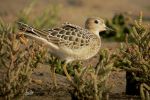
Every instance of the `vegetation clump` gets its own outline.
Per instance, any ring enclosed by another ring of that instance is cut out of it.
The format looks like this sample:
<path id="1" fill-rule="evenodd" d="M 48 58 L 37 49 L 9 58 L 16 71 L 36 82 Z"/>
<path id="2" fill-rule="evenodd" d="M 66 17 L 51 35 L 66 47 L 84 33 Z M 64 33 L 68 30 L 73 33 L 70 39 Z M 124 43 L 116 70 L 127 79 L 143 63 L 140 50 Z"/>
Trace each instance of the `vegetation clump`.
<path id="1" fill-rule="evenodd" d="M 106 86 L 106 80 L 110 74 L 114 63 L 113 62 L 114 58 L 107 49 L 103 49 L 105 50 L 101 50 L 99 54 L 99 59 L 97 64 L 96 67 L 92 66 L 86 67 L 87 68 L 82 68 L 81 71 L 75 71 L 74 82 L 74 88 L 75 88 L 73 92 L 73 94 L 72 92 L 74 98 L 80 100 L 102 100 L 103 94 L 106 93 L 109 88 L 107 87 Z"/>
<path id="2" fill-rule="evenodd" d="M 0 82 L 0 96 L 1 96 L 8 100 L 15 98 L 22 98 L 27 90 L 28 88 L 28 86 L 31 80 L 31 75 L 35 67 L 37 67 L 38 63 L 40 62 L 42 57 L 44 53 L 41 46 L 37 47 L 36 47 L 34 43 L 23 44 L 25 43 L 22 36 L 20 36 L 19 31 L 18 33 L 16 29 L 17 28 L 6 25 L 1 21 L 0 24 L 0 68 L 1 74 L 0 72 L 1 77 Z"/>
<path id="3" fill-rule="evenodd" d="M 133 30 L 131 33 L 131 39 L 133 40 L 129 40 L 127 36 L 126 41 L 126 43 L 122 45 L 121 50 L 120 48 L 120 53 L 118 53 L 118 60 L 116 65 L 123 69 L 124 69 L 127 71 L 127 94 L 129 94 L 128 92 L 130 92 L 136 94 L 140 94 L 142 100 L 149 100 L 150 98 L 150 26 L 148 25 L 143 24 L 142 19 L 142 14 L 139 20 L 140 21 L 135 21 L 135 23 L 132 29 Z M 129 85 L 128 83 L 129 81 Z M 134 86 L 134 90 L 133 88 Z M 130 42 L 131 41 L 133 42 Z"/>

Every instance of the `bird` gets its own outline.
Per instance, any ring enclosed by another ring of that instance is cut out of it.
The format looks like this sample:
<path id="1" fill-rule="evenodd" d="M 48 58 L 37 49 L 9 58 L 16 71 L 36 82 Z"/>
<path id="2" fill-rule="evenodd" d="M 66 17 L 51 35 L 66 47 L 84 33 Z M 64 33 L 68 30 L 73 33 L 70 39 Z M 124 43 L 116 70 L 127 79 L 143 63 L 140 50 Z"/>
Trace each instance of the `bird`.
<path id="1" fill-rule="evenodd" d="M 45 30 L 38 29 L 28 25 L 22 22 L 18 22 L 19 30 L 24 31 L 24 35 L 32 38 L 39 42 L 43 43 L 47 45 L 51 54 L 55 56 L 64 61 L 65 61 L 65 64 L 63 65 L 63 69 L 66 76 L 69 81 L 73 81 L 72 80 L 66 69 L 68 63 L 70 63 L 74 61 L 81 61 L 86 60 L 93 57 L 94 56 L 99 52 L 101 45 L 101 37 L 99 36 L 99 32 L 105 31 L 109 29 L 105 24 L 104 20 L 102 18 L 94 17 L 89 17 L 91 18 L 87 18 L 85 22 L 85 27 L 83 28 L 77 25 L 76 25 L 69 23 L 65 23 L 57 27 Z"/>

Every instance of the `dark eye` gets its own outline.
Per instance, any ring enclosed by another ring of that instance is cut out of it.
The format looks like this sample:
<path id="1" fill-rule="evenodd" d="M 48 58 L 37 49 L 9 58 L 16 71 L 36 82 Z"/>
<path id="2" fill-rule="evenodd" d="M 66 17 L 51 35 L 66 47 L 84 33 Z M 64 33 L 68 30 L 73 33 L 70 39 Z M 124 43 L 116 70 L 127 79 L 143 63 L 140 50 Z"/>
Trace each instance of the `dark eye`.
<path id="1" fill-rule="evenodd" d="M 97 20 L 95 20 L 94 23 L 98 24 L 100 22 Z"/>

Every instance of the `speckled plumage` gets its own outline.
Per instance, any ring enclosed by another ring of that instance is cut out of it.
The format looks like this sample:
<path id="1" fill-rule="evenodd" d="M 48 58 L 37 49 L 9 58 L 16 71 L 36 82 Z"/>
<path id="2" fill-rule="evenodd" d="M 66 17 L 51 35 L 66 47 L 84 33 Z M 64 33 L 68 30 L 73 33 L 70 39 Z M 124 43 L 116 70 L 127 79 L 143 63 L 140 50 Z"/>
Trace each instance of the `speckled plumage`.
<path id="1" fill-rule="evenodd" d="M 24 34 L 41 42 L 47 44 L 51 53 L 57 57 L 63 60 L 65 60 L 66 63 L 65 64 L 63 67 L 65 73 L 68 79 L 71 81 L 71 78 L 68 73 L 66 68 L 66 64 L 72 61 L 77 60 L 85 60 L 90 58 L 97 54 L 100 48 L 101 44 L 101 40 L 99 34 L 100 31 L 102 31 L 106 30 L 106 27 L 103 20 L 99 18 L 88 18 L 85 23 L 85 28 L 82 28 L 78 26 L 72 24 L 66 23 L 59 27 L 47 30 L 41 30 L 28 26 L 28 25 L 21 22 L 18 23 L 19 25 L 20 30 L 26 31 L 25 32 Z M 54 70 L 53 72 L 55 72 Z"/>
<path id="2" fill-rule="evenodd" d="M 53 48 L 49 47 L 52 49 L 51 52 L 51 53 L 64 60 L 68 60 L 68 62 L 75 60 L 82 60 L 87 59 L 93 56 L 99 51 L 100 45 L 101 42 L 99 37 L 97 37 L 97 36 L 86 29 L 84 29 L 78 26 L 72 24 L 66 23 L 59 27 L 58 28 L 50 29 L 46 31 L 38 30 L 27 25 L 22 23 L 20 23 L 20 29 L 25 31 L 27 32 L 33 33 L 33 35 L 46 39 L 49 43 L 50 42 L 56 46 L 60 48 L 58 49 Z M 28 34 L 30 33 L 26 33 Z"/>

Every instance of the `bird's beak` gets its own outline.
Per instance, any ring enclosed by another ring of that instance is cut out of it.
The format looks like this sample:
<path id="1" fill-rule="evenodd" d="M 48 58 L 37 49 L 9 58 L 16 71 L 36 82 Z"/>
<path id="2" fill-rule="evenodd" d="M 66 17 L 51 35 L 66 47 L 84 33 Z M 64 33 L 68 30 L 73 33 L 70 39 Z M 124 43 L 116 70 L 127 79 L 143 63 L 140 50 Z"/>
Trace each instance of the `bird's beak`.
<path id="1" fill-rule="evenodd" d="M 114 31 L 112 28 L 106 27 L 105 26 L 106 31 Z"/>
<path id="2" fill-rule="evenodd" d="M 114 31 L 112 28 L 106 27 L 105 26 L 106 31 Z"/>

